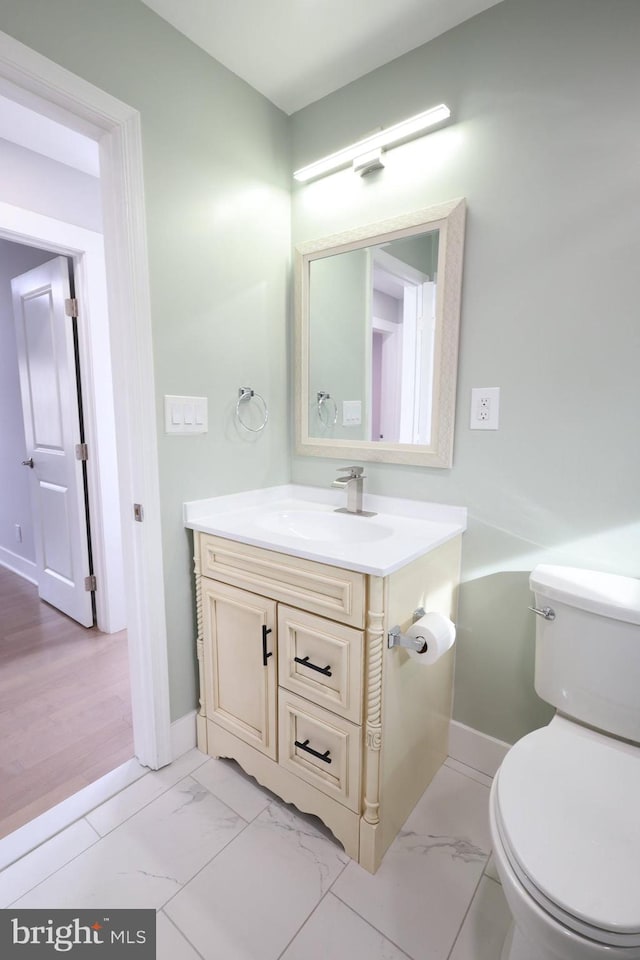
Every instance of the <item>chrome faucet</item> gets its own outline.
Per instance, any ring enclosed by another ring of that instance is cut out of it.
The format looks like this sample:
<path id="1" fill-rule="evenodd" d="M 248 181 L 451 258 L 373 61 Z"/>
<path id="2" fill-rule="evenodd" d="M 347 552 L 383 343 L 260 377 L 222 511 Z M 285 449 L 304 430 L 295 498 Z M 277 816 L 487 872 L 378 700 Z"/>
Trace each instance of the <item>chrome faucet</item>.
<path id="1" fill-rule="evenodd" d="M 332 481 L 332 487 L 346 488 L 347 494 L 347 507 L 339 508 L 334 512 L 339 512 L 353 514 L 363 516 L 373 516 L 376 514 L 362 509 L 363 497 L 363 483 L 365 476 L 362 467 L 356 466 L 338 468 L 339 473 L 345 472 L 347 476 L 337 478 Z"/>

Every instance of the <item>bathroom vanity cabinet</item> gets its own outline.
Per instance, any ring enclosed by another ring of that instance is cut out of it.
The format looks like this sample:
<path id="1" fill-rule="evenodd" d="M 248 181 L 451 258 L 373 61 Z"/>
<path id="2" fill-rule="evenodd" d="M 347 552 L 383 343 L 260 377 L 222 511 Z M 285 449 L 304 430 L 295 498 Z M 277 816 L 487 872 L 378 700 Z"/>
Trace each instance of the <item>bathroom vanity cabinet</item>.
<path id="1" fill-rule="evenodd" d="M 402 648 L 387 649 L 387 631 L 396 624 L 407 630 L 417 607 L 439 612 L 455 620 L 461 537 L 457 535 L 388 576 L 380 577 L 306 559 L 194 530 L 200 696 L 197 726 L 199 749 L 213 757 L 233 757 L 245 771 L 286 801 L 321 818 L 355 860 L 372 873 L 447 754 L 454 653 L 452 648 L 430 667 L 419 664 Z"/>

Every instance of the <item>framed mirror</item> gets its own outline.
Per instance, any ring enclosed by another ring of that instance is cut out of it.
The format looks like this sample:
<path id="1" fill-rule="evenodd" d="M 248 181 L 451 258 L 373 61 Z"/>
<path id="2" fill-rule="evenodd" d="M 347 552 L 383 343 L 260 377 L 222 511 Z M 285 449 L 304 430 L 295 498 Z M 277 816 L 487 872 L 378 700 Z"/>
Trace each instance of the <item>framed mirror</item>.
<path id="1" fill-rule="evenodd" d="M 465 200 L 455 200 L 297 246 L 295 264 L 296 304 L 296 453 L 304 455 L 444 467 L 452 466 L 465 213 Z"/>

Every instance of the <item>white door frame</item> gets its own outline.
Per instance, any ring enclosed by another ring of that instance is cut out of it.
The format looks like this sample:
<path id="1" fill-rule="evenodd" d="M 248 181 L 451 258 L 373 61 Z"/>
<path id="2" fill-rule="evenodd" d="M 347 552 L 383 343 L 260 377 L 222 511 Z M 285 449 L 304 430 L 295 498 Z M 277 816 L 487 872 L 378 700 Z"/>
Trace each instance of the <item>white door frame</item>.
<path id="1" fill-rule="evenodd" d="M 99 141 L 111 354 L 114 383 L 127 386 L 114 392 L 122 540 L 127 588 L 127 616 L 135 754 L 141 763 L 156 769 L 171 761 L 170 720 L 158 470 L 150 304 L 145 224 L 140 113 L 0 31 L 0 90 L 6 95 Z M 143 504 L 144 523 L 134 522 L 133 503 Z"/>

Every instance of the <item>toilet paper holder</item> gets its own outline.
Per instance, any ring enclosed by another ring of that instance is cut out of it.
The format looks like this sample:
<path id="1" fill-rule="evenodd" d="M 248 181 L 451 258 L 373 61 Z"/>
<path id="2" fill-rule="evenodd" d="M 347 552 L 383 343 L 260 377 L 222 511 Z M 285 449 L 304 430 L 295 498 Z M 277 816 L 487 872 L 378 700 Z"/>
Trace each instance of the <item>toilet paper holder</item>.
<path id="1" fill-rule="evenodd" d="M 402 633 L 400 626 L 396 625 L 388 631 L 388 648 L 401 647 L 415 651 L 419 653 L 425 653 L 427 646 L 426 641 L 421 641 L 420 638 L 414 638 Z M 427 613 L 423 607 L 419 607 L 414 611 L 412 619 L 414 623 Z"/>

